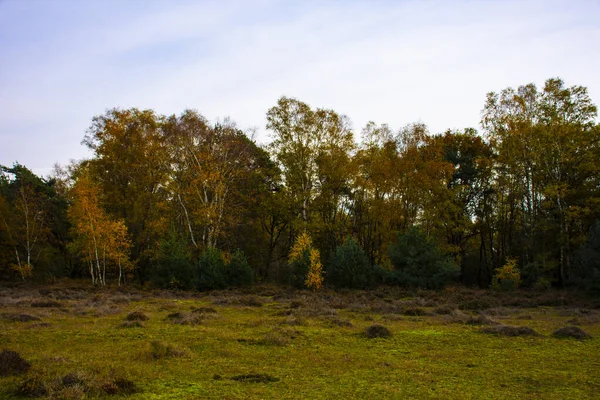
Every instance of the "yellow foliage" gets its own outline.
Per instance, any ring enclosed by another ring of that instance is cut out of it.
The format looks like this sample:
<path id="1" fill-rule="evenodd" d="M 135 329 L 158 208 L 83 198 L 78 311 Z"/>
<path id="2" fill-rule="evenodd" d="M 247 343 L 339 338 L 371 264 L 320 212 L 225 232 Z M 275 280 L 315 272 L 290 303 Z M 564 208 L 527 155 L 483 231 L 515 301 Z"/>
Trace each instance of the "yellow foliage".
<path id="1" fill-rule="evenodd" d="M 22 264 L 12 264 L 11 267 L 14 270 L 20 273 L 21 277 L 24 279 L 32 276 L 33 266 L 30 264 L 24 263 L 20 263 Z"/>
<path id="2" fill-rule="evenodd" d="M 298 236 L 293 246 L 290 250 L 288 260 L 290 264 L 302 258 L 305 251 L 311 249 L 312 245 L 312 241 L 309 235 L 305 232 L 304 232 Z"/>
<path id="3" fill-rule="evenodd" d="M 297 261 L 301 263 L 305 253 L 308 250 L 310 263 L 306 277 L 304 281 L 305 286 L 314 290 L 322 289 L 323 283 L 323 268 L 320 259 L 320 252 L 316 249 L 312 248 L 312 241 L 309 235 L 305 231 L 299 235 L 290 251 L 288 259 L 289 263 L 291 264 Z"/>
<path id="4" fill-rule="evenodd" d="M 310 249 L 310 265 L 308 273 L 305 281 L 305 285 L 309 288 L 316 290 L 321 289 L 323 285 L 323 270 L 322 265 L 320 259 L 320 252 L 316 249 Z"/>
<path id="5" fill-rule="evenodd" d="M 521 279 L 521 274 L 517 266 L 517 259 L 508 258 L 505 265 L 498 269 L 494 276 L 493 283 L 493 288 L 514 289 L 519 287 Z"/>

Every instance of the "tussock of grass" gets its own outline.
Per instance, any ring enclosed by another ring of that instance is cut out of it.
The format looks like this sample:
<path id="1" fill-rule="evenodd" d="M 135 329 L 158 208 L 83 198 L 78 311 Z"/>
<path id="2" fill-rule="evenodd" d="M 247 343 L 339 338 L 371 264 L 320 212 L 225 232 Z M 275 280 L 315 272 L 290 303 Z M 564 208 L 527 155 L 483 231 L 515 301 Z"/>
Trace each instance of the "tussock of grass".
<path id="1" fill-rule="evenodd" d="M 34 301 L 31 303 L 31 307 L 44 308 L 55 308 L 60 307 L 63 305 L 61 303 L 53 300 L 36 300 L 38 301 Z"/>
<path id="2" fill-rule="evenodd" d="M 482 328 L 481 332 L 494 335 L 511 337 L 524 336 L 531 336 L 536 337 L 541 335 L 533 329 L 529 327 L 519 326 L 500 325 L 498 326 L 494 326 Z"/>
<path id="3" fill-rule="evenodd" d="M 143 328 L 145 325 L 140 321 L 125 321 L 118 325 L 122 328 Z"/>
<path id="4" fill-rule="evenodd" d="M 559 329 L 553 332 L 551 336 L 558 338 L 573 338 L 581 340 L 586 339 L 590 339 L 592 335 L 590 335 L 582 329 L 576 326 L 568 326 Z"/>
<path id="5" fill-rule="evenodd" d="M 176 346 L 159 340 L 152 340 L 145 345 L 142 355 L 145 359 L 150 360 L 158 360 L 166 358 L 183 357 L 187 355 L 188 351 L 180 348 Z"/>
<path id="6" fill-rule="evenodd" d="M 192 309 L 192 313 L 201 314 L 217 314 L 217 312 L 214 308 L 210 307 L 193 307 Z"/>
<path id="7" fill-rule="evenodd" d="M 188 325 L 193 326 L 201 324 L 205 318 L 204 314 L 200 313 L 201 314 L 195 313 L 187 313 L 175 312 L 167 315 L 166 319 L 176 324 L 183 325 Z"/>
<path id="8" fill-rule="evenodd" d="M 403 315 L 408 316 L 424 316 L 428 315 L 428 312 L 422 308 L 418 307 L 413 307 L 415 308 L 408 308 L 403 311 Z"/>
<path id="9" fill-rule="evenodd" d="M 129 395 L 139 391 L 137 385 L 123 374 L 118 374 L 112 369 L 107 376 L 78 370 L 69 372 L 61 377 L 54 378 L 41 370 L 29 376 L 19 384 L 16 395 L 35 398 L 44 397 L 51 399 L 76 400 L 87 398 L 104 398 L 108 395 Z"/>
<path id="10" fill-rule="evenodd" d="M 0 376 L 6 376 L 23 374 L 29 370 L 31 366 L 31 364 L 21 357 L 20 354 L 14 351 L 4 349 L 0 354 Z"/>
<path id="11" fill-rule="evenodd" d="M 470 325 L 480 326 L 483 325 L 496 325 L 499 323 L 484 315 L 479 315 L 477 316 L 472 316 L 468 318 L 465 322 L 465 324 Z"/>
<path id="12" fill-rule="evenodd" d="M 374 324 L 374 325 L 369 326 L 364 332 L 365 337 L 370 338 L 368 339 L 379 338 L 387 338 L 392 336 L 392 334 L 390 330 L 386 327 L 378 324 Z"/>
<path id="13" fill-rule="evenodd" d="M 126 316 L 126 320 L 129 321 L 147 321 L 149 318 L 146 314 L 140 311 L 135 311 L 130 313 Z"/>
<path id="14" fill-rule="evenodd" d="M 229 379 L 240 382 L 249 383 L 265 383 L 278 382 L 280 379 L 267 374 L 254 373 L 256 374 L 251 374 L 235 375 Z"/>
<path id="15" fill-rule="evenodd" d="M 4 313 L 6 314 L 2 314 L 2 318 L 9 321 L 16 322 L 24 322 L 37 321 L 41 321 L 41 318 L 37 316 L 32 315 L 23 313 L 16 314 L 8 313 Z"/>

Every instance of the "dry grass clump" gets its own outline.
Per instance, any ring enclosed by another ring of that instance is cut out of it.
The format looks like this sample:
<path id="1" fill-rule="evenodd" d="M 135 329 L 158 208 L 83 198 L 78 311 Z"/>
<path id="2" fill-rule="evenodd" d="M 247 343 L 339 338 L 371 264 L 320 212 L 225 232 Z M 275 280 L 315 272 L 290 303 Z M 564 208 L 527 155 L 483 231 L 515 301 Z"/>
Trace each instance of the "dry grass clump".
<path id="1" fill-rule="evenodd" d="M 263 305 L 263 301 L 260 297 L 253 295 L 247 295 L 239 298 L 239 303 L 246 306 L 253 307 L 262 307 Z"/>
<path id="2" fill-rule="evenodd" d="M 350 320 L 337 317 L 334 317 L 329 319 L 328 320 L 331 325 L 340 327 L 345 328 L 349 328 L 354 326 Z"/>
<path id="3" fill-rule="evenodd" d="M 106 305 L 101 305 L 96 308 L 92 308 L 87 311 L 91 312 L 95 317 L 101 317 L 109 315 L 113 315 L 120 314 L 123 310 L 116 305 L 114 304 L 104 304 Z"/>
<path id="4" fill-rule="evenodd" d="M 166 358 L 183 357 L 189 354 L 186 349 L 182 349 L 174 345 L 158 340 L 153 340 L 145 344 L 142 354 L 143 358 L 150 360 L 157 360 Z"/>
<path id="5" fill-rule="evenodd" d="M 142 328 L 146 326 L 142 323 L 143 322 L 138 321 L 123 321 L 119 326 L 119 327 L 126 328 Z"/>
<path id="6" fill-rule="evenodd" d="M 126 320 L 129 321 L 146 321 L 150 318 L 147 315 L 140 311 L 132 311 L 134 312 L 130 312 L 126 317 Z"/>
<path id="7" fill-rule="evenodd" d="M 520 326 L 498 325 L 499 326 L 494 326 L 482 328 L 481 332 L 494 335 L 511 337 L 524 336 L 532 336 L 536 337 L 541 336 L 540 334 L 530 327 Z"/>
<path id="8" fill-rule="evenodd" d="M 368 339 L 379 338 L 388 338 L 392 336 L 392 334 L 390 330 L 386 327 L 378 324 L 374 324 L 374 325 L 369 326 L 364 332 L 365 337 L 370 338 Z"/>
<path id="9" fill-rule="evenodd" d="M 167 315 L 166 319 L 171 321 L 176 324 L 183 325 L 188 325 L 193 326 L 201 324 L 205 318 L 205 314 L 193 313 L 187 313 L 175 312 Z"/>
<path id="10" fill-rule="evenodd" d="M 443 319 L 444 323 L 459 323 L 463 324 L 467 322 L 471 316 L 468 314 L 458 309 L 454 309 L 448 314 L 443 316 Z"/>
<path id="11" fill-rule="evenodd" d="M 203 314 L 217 314 L 217 312 L 214 308 L 210 307 L 192 307 L 192 313 Z"/>
<path id="12" fill-rule="evenodd" d="M 38 317 L 33 315 L 22 313 L 17 314 L 11 313 L 3 313 L 2 316 L 3 319 L 14 322 L 24 322 L 37 321 L 41 321 L 41 318 Z"/>
<path id="13" fill-rule="evenodd" d="M 512 310 L 508 308 L 502 307 L 493 307 L 495 308 L 491 308 L 484 311 L 484 314 L 488 316 L 502 317 L 511 316 L 509 315 L 519 314 L 518 310 Z"/>
<path id="14" fill-rule="evenodd" d="M 96 398 L 103 398 L 109 395 L 129 395 L 137 392 L 138 388 L 133 382 L 123 375 L 119 375 L 112 371 L 106 376 L 102 376 L 81 371 L 72 371 L 61 377 L 49 377 L 40 372 L 33 374 L 20 384 L 17 390 L 17 394 L 21 396 L 32 397 L 45 397 L 53 399 L 78 400 L 91 397 Z"/>
<path id="15" fill-rule="evenodd" d="M 496 325 L 499 323 L 484 315 L 479 315 L 474 317 L 473 316 L 469 317 L 465 322 L 465 324 L 470 325 L 480 326 L 485 325 Z"/>
<path id="16" fill-rule="evenodd" d="M 448 304 L 447 305 L 443 305 L 438 307 L 434 309 L 434 313 L 437 315 L 450 315 L 456 308 L 456 306 Z"/>
<path id="17" fill-rule="evenodd" d="M 600 323 L 600 317 L 597 315 L 586 315 L 584 316 L 578 316 L 571 319 L 566 322 L 570 324 L 573 325 L 594 325 Z"/>
<path id="18" fill-rule="evenodd" d="M 55 308 L 63 306 L 60 302 L 52 300 L 47 300 L 41 299 L 43 300 L 39 300 L 33 301 L 31 303 L 31 307 L 44 308 Z"/>
<path id="19" fill-rule="evenodd" d="M 263 339 L 258 341 L 257 344 L 265 345 L 278 346 L 287 346 L 290 342 L 301 334 L 301 332 L 295 329 L 291 328 L 276 328 L 264 335 Z"/>
<path id="20" fill-rule="evenodd" d="M 265 383 L 278 382 L 280 379 L 267 374 L 257 373 L 248 374 L 238 375 L 229 378 L 235 381 L 247 383 Z"/>
<path id="21" fill-rule="evenodd" d="M 418 307 L 411 307 L 413 308 L 408 308 L 404 310 L 402 314 L 406 316 L 425 316 L 429 314 L 427 311 L 422 308 Z"/>
<path id="22" fill-rule="evenodd" d="M 576 326 L 568 326 L 559 329 L 553 332 L 551 336 L 558 338 L 573 338 L 581 340 L 592 338 L 587 332 Z"/>
<path id="23" fill-rule="evenodd" d="M 17 375 L 27 372 L 30 368 L 31 364 L 21 357 L 20 354 L 14 351 L 4 349 L 0 354 L 0 376 L 4 376 Z"/>

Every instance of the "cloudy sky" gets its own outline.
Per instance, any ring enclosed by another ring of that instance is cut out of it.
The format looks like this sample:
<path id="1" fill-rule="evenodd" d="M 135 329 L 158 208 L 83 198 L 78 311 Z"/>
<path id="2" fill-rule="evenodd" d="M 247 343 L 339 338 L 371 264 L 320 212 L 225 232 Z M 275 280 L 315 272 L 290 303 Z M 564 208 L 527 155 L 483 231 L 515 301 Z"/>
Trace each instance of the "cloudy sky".
<path id="1" fill-rule="evenodd" d="M 151 108 L 162 114 L 178 114 L 186 108 L 196 109 L 212 121 L 229 116 L 243 129 L 257 128 L 259 142 L 268 142 L 265 115 L 281 95 L 295 97 L 315 107 L 326 107 L 349 116 L 357 133 L 370 120 L 397 128 L 414 121 L 424 122 L 434 134 L 450 128 L 479 127 L 480 112 L 487 92 L 533 82 L 540 86 L 550 77 L 562 77 L 568 85 L 586 85 L 594 102 L 600 103 L 600 1 L 455 0 L 423 1 L 395 0 L 354 1 L 250 0 L 237 1 L 0 0 L 0 164 L 11 165 L 15 160 L 44 175 L 55 164 L 90 156 L 80 143 L 93 117 L 112 107 Z"/>

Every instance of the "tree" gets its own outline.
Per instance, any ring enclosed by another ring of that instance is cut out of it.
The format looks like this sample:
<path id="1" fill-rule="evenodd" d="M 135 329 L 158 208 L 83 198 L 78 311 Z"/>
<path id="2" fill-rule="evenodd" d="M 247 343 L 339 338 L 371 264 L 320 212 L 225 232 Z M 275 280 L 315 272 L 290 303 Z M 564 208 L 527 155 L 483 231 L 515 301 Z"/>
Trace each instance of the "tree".
<path id="1" fill-rule="evenodd" d="M 335 252 L 332 253 L 326 271 L 326 281 L 334 287 L 364 289 L 371 285 L 373 272 L 368 259 L 364 251 L 352 237 L 347 237 L 344 243 L 336 248 Z"/>
<path id="2" fill-rule="evenodd" d="M 497 178 L 495 183 L 498 201 L 497 214 L 497 231 L 498 265 L 507 257 L 517 257 L 525 265 L 534 262 L 541 262 L 545 270 L 555 259 L 559 260 L 557 269 L 554 274 L 560 285 L 568 282 L 574 245 L 584 240 L 585 234 L 598 215 L 598 177 L 600 173 L 599 155 L 600 131 L 595 122 L 597 108 L 592 103 L 585 88 L 580 86 L 566 87 L 561 79 L 549 79 L 541 92 L 532 84 L 514 89 L 505 89 L 500 94 L 490 93 L 483 111 L 482 123 L 496 155 Z"/>
<path id="3" fill-rule="evenodd" d="M 83 174 L 77 181 L 72 190 L 73 202 L 68 212 L 73 228 L 73 234 L 74 240 L 72 246 L 73 250 L 82 257 L 85 262 L 89 263 L 91 279 L 94 284 L 106 285 L 106 272 L 107 262 L 118 267 L 118 284 L 120 285 L 123 279 L 123 271 L 131 270 L 133 266 L 129 258 L 131 243 L 123 220 L 111 220 L 100 204 L 100 188 L 92 182 L 88 174 Z"/>
<path id="4" fill-rule="evenodd" d="M 11 268 L 19 273 L 20 277 L 24 280 L 32 275 L 35 265 L 40 259 L 48 244 L 48 237 L 51 231 L 48 226 L 48 200 L 51 195 L 51 189 L 46 183 L 26 168 L 16 163 L 12 168 L 0 166 L 0 173 L 2 177 L 2 189 L 5 193 L 0 193 L 0 219 L 8 244 L 12 249 L 14 258 L 12 259 Z M 9 174 L 15 177 L 11 182 L 8 178 Z"/>
<path id="5" fill-rule="evenodd" d="M 416 227 L 411 227 L 406 234 L 399 234 L 397 241 L 389 246 L 388 252 L 393 268 L 385 277 L 385 282 L 406 286 L 430 289 L 439 289 L 457 277 L 460 271 L 454 262 L 440 250 L 435 243 Z"/>
<path id="6" fill-rule="evenodd" d="M 88 162 L 90 178 L 98 185 L 104 197 L 111 200 L 105 203 L 106 213 L 116 220 L 123 220 L 132 238 L 131 256 L 138 269 L 139 278 L 145 279 L 150 268 L 152 255 L 158 246 L 161 236 L 168 228 L 166 205 L 167 194 L 165 190 L 168 174 L 163 160 L 168 159 L 163 143 L 162 128 L 162 117 L 158 116 L 151 110 L 140 110 L 133 108 L 128 110 L 112 109 L 102 115 L 94 117 L 83 141 L 94 153 L 95 157 Z"/>

